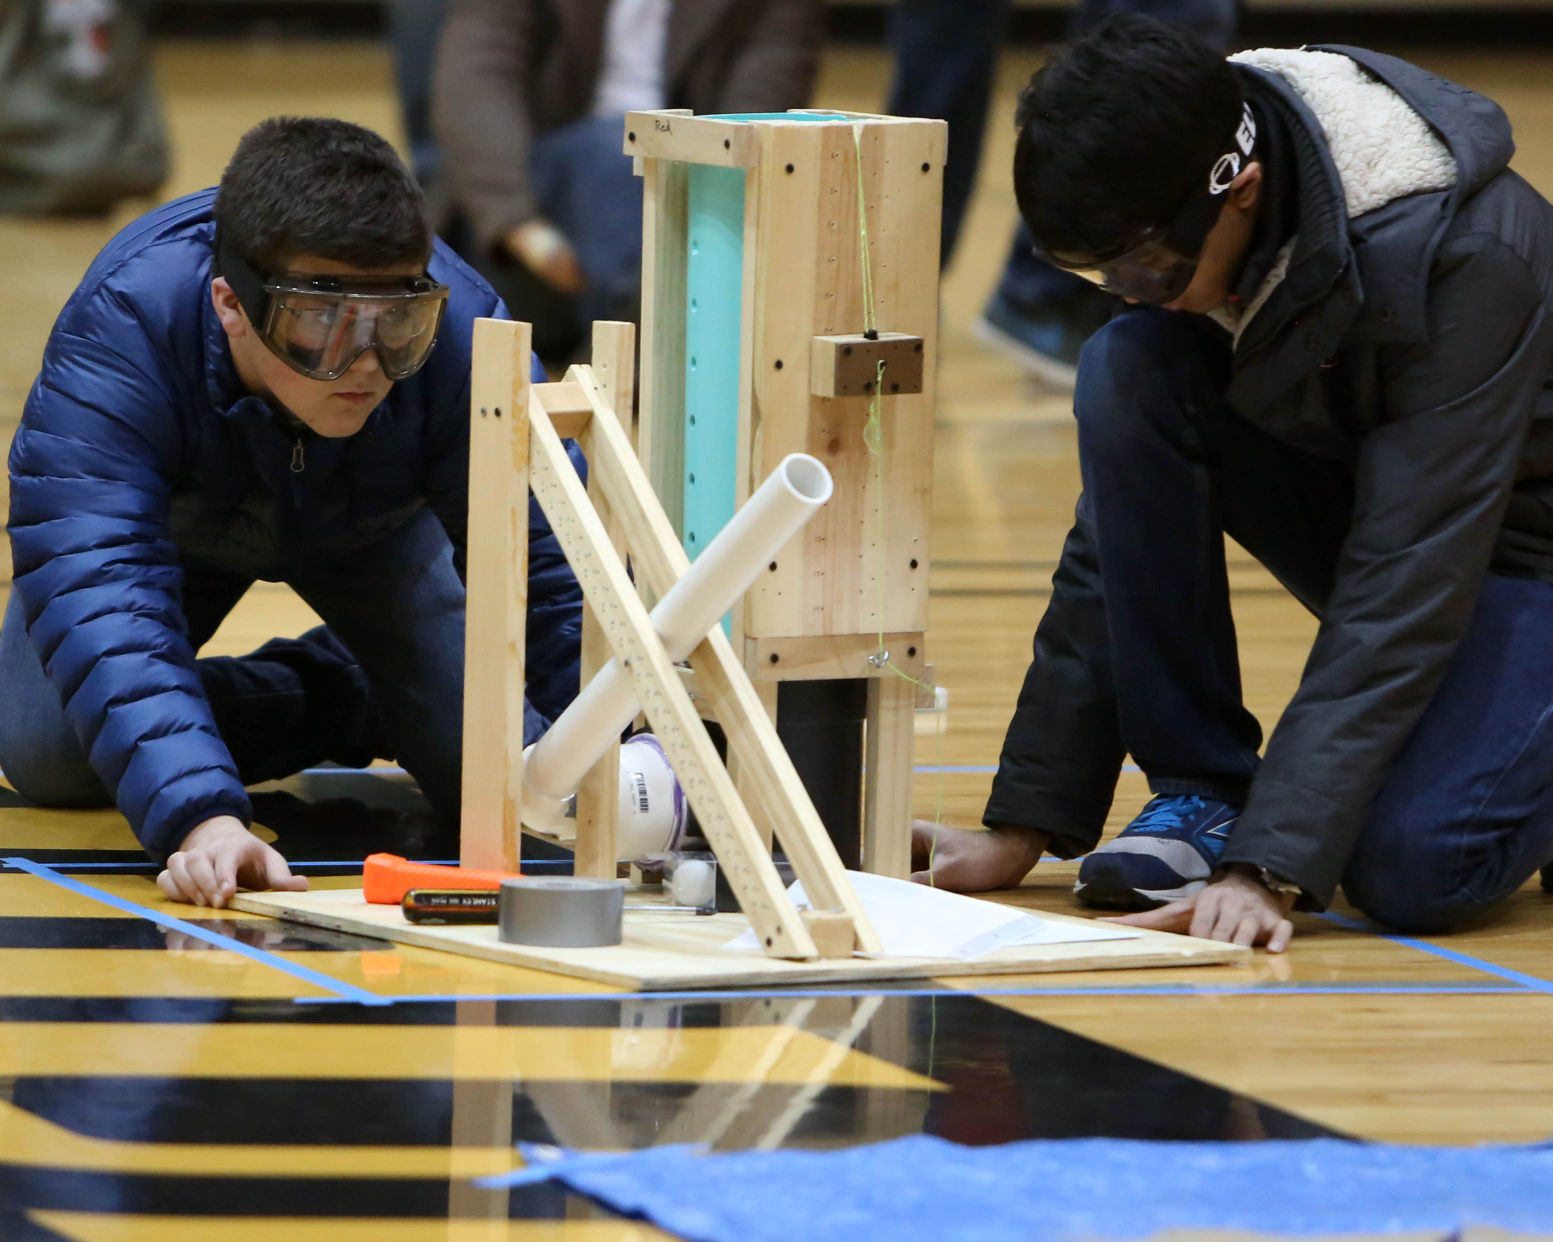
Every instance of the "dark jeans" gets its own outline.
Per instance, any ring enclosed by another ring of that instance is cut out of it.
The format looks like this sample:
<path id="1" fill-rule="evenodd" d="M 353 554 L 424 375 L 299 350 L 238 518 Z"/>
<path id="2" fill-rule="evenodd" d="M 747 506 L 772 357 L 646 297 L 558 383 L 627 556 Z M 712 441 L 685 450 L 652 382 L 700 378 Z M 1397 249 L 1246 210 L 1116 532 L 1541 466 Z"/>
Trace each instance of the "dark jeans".
<path id="1" fill-rule="evenodd" d="M 362 765 L 374 758 L 396 758 L 414 776 L 433 807 L 449 825 L 457 825 L 460 801 L 465 590 L 452 566 L 452 546 L 434 514 L 424 509 L 404 527 L 329 566 L 297 573 L 288 583 L 327 623 L 298 638 L 274 639 L 247 657 L 205 657 L 196 664 L 218 728 L 246 784 L 282 777 L 327 759 Z M 0 768 L 19 793 L 42 806 L 111 805 L 111 798 L 92 768 L 26 633 L 18 594 L 13 591 L 0 634 Z M 253 577 L 207 566 L 186 565 L 182 596 L 191 645 L 198 651 L 252 584 Z"/>
<path id="2" fill-rule="evenodd" d="M 898 0 L 891 13 L 890 39 L 894 56 L 894 76 L 885 110 L 892 115 L 939 119 L 947 122 L 947 154 L 944 172 L 941 261 L 946 266 L 954 250 L 965 211 L 974 188 L 998 56 L 1007 19 L 1008 0 Z"/>
<path id="3" fill-rule="evenodd" d="M 897 0 L 891 15 L 890 40 L 896 64 L 886 111 L 893 115 L 942 119 L 948 123 L 948 150 L 945 168 L 941 255 L 944 266 L 950 261 L 976 180 L 989 103 L 1008 14 L 1008 0 Z M 1080 0 L 1068 22 L 1068 37 L 1077 37 L 1112 13 L 1142 13 L 1186 28 L 1218 46 L 1227 47 L 1233 38 L 1239 16 L 1239 0 Z M 1032 258 L 1029 234 L 1019 225 L 999 292 L 1017 306 L 1037 304 L 1070 291 L 1083 283 Z"/>
<path id="4" fill-rule="evenodd" d="M 576 298 L 557 292 L 506 253 L 482 253 L 475 244 L 466 222 L 458 219 L 445 233 L 446 240 L 485 275 L 507 306 L 513 319 L 534 324 L 534 349 L 547 361 L 563 359 L 585 342 L 594 320 L 638 320 L 642 229 L 642 189 L 629 157 L 623 154 L 623 117 L 584 119 L 534 136 L 530 158 L 529 175 L 542 212 L 571 242 L 587 285 Z"/>
<path id="5" fill-rule="evenodd" d="M 1260 430 L 1225 404 L 1230 349 L 1190 316 L 1138 308 L 1116 318 L 1091 339 L 1081 358 L 1075 401 L 1088 530 L 1098 562 L 1098 639 L 1109 643 L 1112 692 L 1122 741 L 1159 793 L 1199 793 L 1239 802 L 1257 767 L 1261 728 L 1243 705 L 1223 546 L 1228 533 L 1319 617 L 1330 594 L 1353 500 L 1348 473 L 1335 463 L 1301 453 Z M 1553 854 L 1553 583 L 1490 575 L 1444 681 L 1389 774 L 1343 878 L 1348 899 L 1377 920 L 1404 929 L 1438 931 L 1502 900 Z"/>
<path id="6" fill-rule="evenodd" d="M 431 81 L 436 48 L 448 0 L 389 0 L 386 16 L 402 120 L 410 150 L 412 170 L 423 186 L 430 186 L 440 173 L 441 152 L 434 138 L 430 121 Z"/>

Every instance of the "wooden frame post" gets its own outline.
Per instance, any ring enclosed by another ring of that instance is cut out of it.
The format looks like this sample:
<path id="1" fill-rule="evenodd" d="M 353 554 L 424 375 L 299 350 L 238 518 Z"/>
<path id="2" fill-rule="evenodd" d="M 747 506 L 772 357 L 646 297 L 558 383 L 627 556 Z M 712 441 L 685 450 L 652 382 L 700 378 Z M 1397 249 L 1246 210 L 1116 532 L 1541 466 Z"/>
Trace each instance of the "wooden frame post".
<path id="1" fill-rule="evenodd" d="M 525 682 L 529 512 L 528 501 L 531 334 L 530 325 L 475 321 L 472 348 L 469 503 L 466 542 L 466 609 L 460 862 L 467 867 L 517 872 L 521 855 L 521 782 Z"/>

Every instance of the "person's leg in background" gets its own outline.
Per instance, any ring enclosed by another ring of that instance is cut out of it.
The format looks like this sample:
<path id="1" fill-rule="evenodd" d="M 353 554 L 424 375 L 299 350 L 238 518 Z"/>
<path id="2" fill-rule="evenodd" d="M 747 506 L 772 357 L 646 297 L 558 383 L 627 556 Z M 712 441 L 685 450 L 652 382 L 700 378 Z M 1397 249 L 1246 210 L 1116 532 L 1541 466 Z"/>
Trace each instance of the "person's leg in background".
<path id="1" fill-rule="evenodd" d="M 290 583 L 318 613 L 361 677 L 365 689 L 353 725 L 369 730 L 378 757 L 395 758 L 410 772 L 446 826 L 455 827 L 459 820 L 463 718 L 465 589 L 453 567 L 452 545 L 432 511 L 424 510 L 371 546 L 344 555 L 338 563 Z M 526 719 L 526 740 L 532 740 L 544 723 L 525 703 Z"/>
<path id="2" fill-rule="evenodd" d="M 894 115 L 943 119 L 948 125 L 942 222 L 941 265 L 947 267 L 955 248 L 965 211 L 974 188 L 991 94 L 995 82 L 997 57 L 1007 24 L 1008 0 L 897 0 L 890 19 L 890 41 L 894 56 L 894 75 L 885 112 Z"/>
<path id="3" fill-rule="evenodd" d="M 423 188 L 434 185 L 440 166 L 441 153 L 432 134 L 430 122 L 430 100 L 432 65 L 447 0 L 390 0 L 387 13 L 390 42 L 403 125 L 410 150 L 412 170 Z"/>
<path id="4" fill-rule="evenodd" d="M 634 322 L 638 319 L 643 211 L 641 181 L 633 173 L 633 160 L 622 152 L 623 116 L 589 117 L 536 136 L 530 162 L 534 187 L 544 214 L 565 235 L 575 251 L 587 285 L 576 298 L 575 324 L 579 335 L 585 339 L 595 319 L 622 319 Z"/>
<path id="5" fill-rule="evenodd" d="M 1020 221 L 999 281 L 985 304 L 975 332 L 984 343 L 1012 358 L 1035 378 L 1052 387 L 1071 390 L 1075 382 L 1078 357 L 1084 343 L 1114 312 L 1116 300 L 1078 277 L 1050 266 L 1033 255 L 1034 240 Z M 1233 40 L 1239 16 L 1239 0 L 1083 0 L 1069 21 L 1068 38 L 1079 37 L 1106 17 L 1117 13 L 1140 13 L 1183 27 L 1216 45 L 1227 48 Z"/>

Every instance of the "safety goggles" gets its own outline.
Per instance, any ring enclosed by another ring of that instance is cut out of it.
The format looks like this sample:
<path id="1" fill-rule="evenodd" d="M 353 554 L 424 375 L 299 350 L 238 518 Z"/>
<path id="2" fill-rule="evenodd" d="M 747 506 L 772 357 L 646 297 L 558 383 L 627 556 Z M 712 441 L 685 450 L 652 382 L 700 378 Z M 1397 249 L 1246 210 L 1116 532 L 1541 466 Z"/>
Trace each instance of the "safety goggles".
<path id="1" fill-rule="evenodd" d="M 1122 243 L 1101 253 L 1085 254 L 1036 248 L 1036 255 L 1063 269 L 1071 271 L 1113 293 L 1138 302 L 1164 304 L 1178 299 L 1190 284 L 1200 263 L 1202 248 L 1222 210 L 1225 195 L 1250 158 L 1255 145 L 1256 123 L 1248 104 L 1243 104 L 1242 114 L 1232 140 L 1234 146 L 1215 160 L 1202 184 L 1190 194 L 1169 225 L 1146 227 L 1129 235 Z"/>
<path id="2" fill-rule="evenodd" d="M 449 289 L 426 276 L 352 277 L 288 273 L 265 280 L 235 249 L 217 239 L 217 264 L 268 350 L 299 373 L 317 380 L 341 379 L 368 348 L 375 352 L 386 378 L 397 381 L 414 374 L 425 364 L 436 341 Z"/>

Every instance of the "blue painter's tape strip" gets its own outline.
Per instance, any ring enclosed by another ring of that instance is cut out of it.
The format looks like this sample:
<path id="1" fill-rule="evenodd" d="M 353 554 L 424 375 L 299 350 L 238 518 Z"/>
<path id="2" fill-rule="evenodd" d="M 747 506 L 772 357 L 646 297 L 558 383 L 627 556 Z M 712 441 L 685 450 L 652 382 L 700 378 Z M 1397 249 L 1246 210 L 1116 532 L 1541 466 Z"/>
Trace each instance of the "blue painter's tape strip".
<path id="1" fill-rule="evenodd" d="M 339 999 L 367 1005 L 382 1005 L 390 1003 L 388 999 L 221 934 L 103 891 L 59 873 L 48 866 L 17 857 L 0 859 L 6 866 L 33 875 L 61 888 L 209 944 L 213 947 L 232 952 L 330 992 Z"/>
<path id="2" fill-rule="evenodd" d="M 1553 995 L 1553 980 L 1542 979 L 1510 968 L 1499 966 L 1481 959 L 1416 938 L 1384 931 L 1361 920 L 1338 914 L 1322 913 L 1321 918 L 1344 928 L 1376 935 L 1388 940 L 1520 985 L 1533 991 Z"/>

